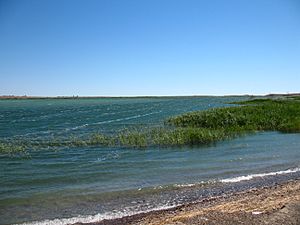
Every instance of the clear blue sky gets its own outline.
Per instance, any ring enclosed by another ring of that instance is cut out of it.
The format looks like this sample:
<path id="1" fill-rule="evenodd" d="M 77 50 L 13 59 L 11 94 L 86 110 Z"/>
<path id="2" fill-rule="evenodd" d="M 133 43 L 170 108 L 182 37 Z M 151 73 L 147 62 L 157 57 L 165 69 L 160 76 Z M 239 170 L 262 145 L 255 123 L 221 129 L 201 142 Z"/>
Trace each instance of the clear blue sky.
<path id="1" fill-rule="evenodd" d="M 212 94 L 216 95 L 231 94 L 256 94 L 300 92 L 300 0 L 290 0 L 164 0 L 80 0 L 0 0 L 0 94 L 51 96 L 64 95 L 103 95 L 108 96 L 131 95 L 181 95 Z"/>

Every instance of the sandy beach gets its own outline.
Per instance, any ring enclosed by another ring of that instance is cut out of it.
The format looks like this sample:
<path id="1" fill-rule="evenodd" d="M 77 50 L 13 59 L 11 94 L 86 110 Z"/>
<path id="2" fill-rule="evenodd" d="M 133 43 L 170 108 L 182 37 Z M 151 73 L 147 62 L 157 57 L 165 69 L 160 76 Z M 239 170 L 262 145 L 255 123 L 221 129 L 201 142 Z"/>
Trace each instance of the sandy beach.
<path id="1" fill-rule="evenodd" d="M 230 225 L 236 224 L 257 225 L 264 224 L 277 225 L 296 225 L 300 224 L 300 180 L 275 185 L 271 187 L 257 188 L 246 191 L 224 196 L 220 196 L 206 199 L 200 202 L 185 205 L 172 209 L 153 212 L 142 214 L 111 220 L 107 220 L 96 223 L 87 223 L 91 225 L 133 224 L 136 225 L 148 224 L 155 225 L 188 225 L 197 224 Z M 82 224 L 77 222 L 77 225 Z"/>

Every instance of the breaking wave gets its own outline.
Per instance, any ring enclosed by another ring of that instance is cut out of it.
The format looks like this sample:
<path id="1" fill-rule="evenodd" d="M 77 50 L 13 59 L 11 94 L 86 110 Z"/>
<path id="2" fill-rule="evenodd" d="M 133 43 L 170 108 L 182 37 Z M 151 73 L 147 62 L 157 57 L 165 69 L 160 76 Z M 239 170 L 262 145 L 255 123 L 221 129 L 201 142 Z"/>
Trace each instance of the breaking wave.
<path id="1" fill-rule="evenodd" d="M 300 171 L 300 168 L 293 168 L 295 169 L 290 169 L 281 171 L 265 173 L 253 174 L 241 176 L 231 178 L 221 179 L 220 181 L 223 183 L 233 183 L 237 182 L 250 180 L 254 178 L 261 178 L 266 176 L 270 176 L 286 174 L 298 172 Z"/>

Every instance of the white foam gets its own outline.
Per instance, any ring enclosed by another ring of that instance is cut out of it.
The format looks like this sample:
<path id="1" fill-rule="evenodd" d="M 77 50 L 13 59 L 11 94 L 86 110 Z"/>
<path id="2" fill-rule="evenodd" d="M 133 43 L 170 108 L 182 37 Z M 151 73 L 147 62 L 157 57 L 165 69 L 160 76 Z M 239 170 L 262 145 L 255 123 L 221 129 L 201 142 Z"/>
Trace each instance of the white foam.
<path id="1" fill-rule="evenodd" d="M 199 185 L 209 184 L 213 184 L 216 183 L 216 180 L 212 179 L 210 180 L 197 182 L 195 183 L 189 183 L 175 184 L 172 186 L 176 187 L 180 187 L 178 188 L 183 187 L 193 187 Z"/>
<path id="2" fill-rule="evenodd" d="M 190 183 L 192 184 L 186 183 L 188 184 L 175 184 L 174 187 L 191 187 L 196 186 L 196 183 Z"/>
<path id="3" fill-rule="evenodd" d="M 105 121 L 94 123 L 95 124 L 104 124 L 114 122 L 124 121 L 133 119 L 147 116 L 154 114 L 160 113 L 162 111 L 156 111 L 158 112 L 153 112 L 145 114 L 140 114 L 133 116 L 122 118 L 111 120 Z"/>
<path id="4" fill-rule="evenodd" d="M 74 130 L 80 129 L 85 127 L 90 125 L 88 124 L 85 124 L 71 128 L 66 128 L 65 131 Z"/>
<path id="5" fill-rule="evenodd" d="M 169 206 L 158 206 L 158 207 L 147 210 L 141 211 L 118 212 L 114 213 L 108 213 L 98 214 L 94 215 L 80 216 L 69 218 L 54 219 L 52 220 L 35 221 L 26 223 L 18 224 L 19 225 L 65 225 L 77 223 L 89 223 L 98 222 L 104 220 L 121 218 L 127 216 L 129 216 L 141 213 L 146 213 L 151 211 L 155 211 L 169 209 L 175 207 L 179 205 L 171 205 Z"/>
<path id="6" fill-rule="evenodd" d="M 221 182 L 226 183 L 231 183 L 243 181 L 250 180 L 254 178 L 269 176 L 271 176 L 285 174 L 293 173 L 298 172 L 300 171 L 300 168 L 293 168 L 295 169 L 290 169 L 282 171 L 273 172 L 257 174 L 253 174 L 242 176 L 232 178 L 228 178 L 220 180 Z"/>
<path id="7" fill-rule="evenodd" d="M 89 124 L 85 124 L 71 128 L 67 128 L 66 131 L 73 130 L 81 129 L 82 128 L 93 125 L 98 125 L 111 123 L 116 122 L 124 121 L 138 118 L 143 117 L 144 117 L 154 114 L 161 113 L 161 111 L 155 111 L 157 112 L 153 112 L 145 114 L 140 114 L 128 117 L 115 119 L 111 120 L 102 121 Z"/>

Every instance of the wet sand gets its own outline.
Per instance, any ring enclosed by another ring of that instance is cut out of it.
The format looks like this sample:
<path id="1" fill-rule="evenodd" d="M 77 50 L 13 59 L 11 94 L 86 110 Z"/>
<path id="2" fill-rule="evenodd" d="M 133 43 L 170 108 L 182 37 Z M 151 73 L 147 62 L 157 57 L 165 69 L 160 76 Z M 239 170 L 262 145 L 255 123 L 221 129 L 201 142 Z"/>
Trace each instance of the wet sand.
<path id="1" fill-rule="evenodd" d="M 265 224 L 276 225 L 300 225 L 300 180 L 275 185 L 271 187 L 256 188 L 241 192 L 236 193 L 229 195 L 224 195 L 205 199 L 199 202 L 183 205 L 172 209 L 140 214 L 112 220 L 106 220 L 96 223 L 87 223 L 90 225 L 120 225 L 129 224 L 140 225 L 144 224 L 159 225 L 190 225 L 195 224 L 232 225 L 236 224 L 253 225 L 261 225 Z"/>

